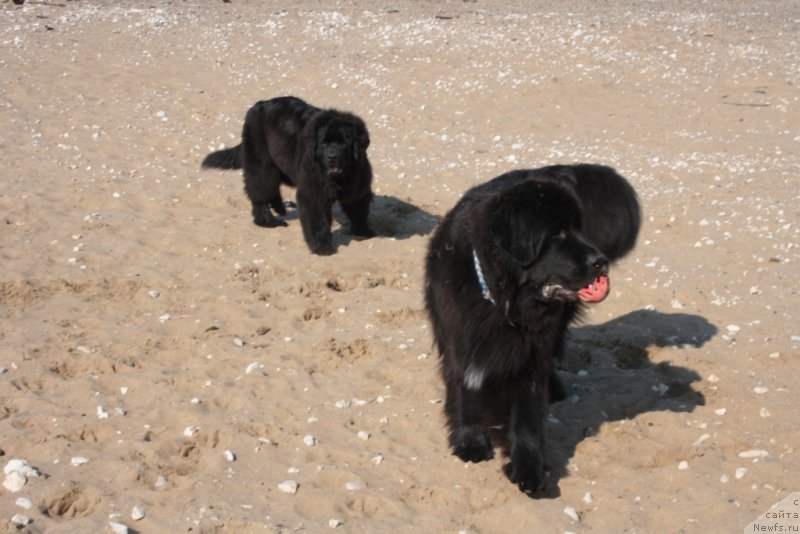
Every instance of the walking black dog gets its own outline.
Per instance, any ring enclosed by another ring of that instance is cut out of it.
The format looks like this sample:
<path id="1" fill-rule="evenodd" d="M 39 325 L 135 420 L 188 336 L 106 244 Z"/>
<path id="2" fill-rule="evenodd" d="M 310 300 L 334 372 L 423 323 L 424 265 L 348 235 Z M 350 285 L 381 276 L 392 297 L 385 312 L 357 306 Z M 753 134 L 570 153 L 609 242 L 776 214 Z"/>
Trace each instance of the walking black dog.
<path id="1" fill-rule="evenodd" d="M 331 109 L 319 109 L 298 98 L 286 96 L 258 102 L 246 114 L 241 143 L 235 147 L 214 152 L 204 159 L 202 166 L 226 169 L 243 168 L 245 191 L 252 204 L 252 213 L 255 224 L 266 227 L 286 226 L 285 222 L 275 217 L 271 210 L 280 215 L 286 215 L 286 208 L 280 194 L 280 184 L 297 187 L 297 206 L 305 240 L 312 253 L 323 255 L 334 254 L 331 232 L 332 204 L 338 200 L 350 223 L 350 232 L 355 236 L 370 237 L 375 235 L 368 226 L 369 209 L 373 194 L 371 189 L 372 171 L 366 152 L 370 139 L 365 123 L 356 115 Z"/>
<path id="2" fill-rule="evenodd" d="M 585 303 L 601 302 L 609 293 L 608 264 L 628 253 L 635 245 L 641 218 L 637 195 L 628 182 L 611 168 L 593 165 L 574 165 L 510 172 L 469 190 L 444 218 L 431 239 L 426 260 L 426 305 L 441 358 L 441 371 L 446 387 L 446 412 L 450 444 L 454 454 L 465 461 L 478 462 L 492 458 L 495 443 L 511 458 L 505 469 L 510 480 L 531 496 L 545 487 L 544 424 L 549 401 L 564 395 L 553 366 L 563 353 L 568 325 L 578 316 Z"/>

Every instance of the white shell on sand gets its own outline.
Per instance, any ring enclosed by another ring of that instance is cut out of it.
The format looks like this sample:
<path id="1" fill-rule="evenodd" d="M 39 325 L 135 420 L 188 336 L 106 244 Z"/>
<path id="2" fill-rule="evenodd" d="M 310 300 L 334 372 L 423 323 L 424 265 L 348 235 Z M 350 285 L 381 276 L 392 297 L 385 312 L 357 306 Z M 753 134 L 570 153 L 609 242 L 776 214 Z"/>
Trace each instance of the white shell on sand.
<path id="1" fill-rule="evenodd" d="M 264 368 L 263 364 L 257 362 L 253 362 L 247 366 L 245 370 L 245 374 L 250 374 L 254 372 Z"/>
<path id="2" fill-rule="evenodd" d="M 16 505 L 25 509 L 30 509 L 32 505 L 32 503 L 31 499 L 24 497 L 20 497 L 16 499 L 15 503 Z"/>
<path id="3" fill-rule="evenodd" d="M 315 438 L 311 435 L 305 435 L 303 439 L 304 444 L 310 447 L 315 445 L 316 441 Z"/>
<path id="4" fill-rule="evenodd" d="M 145 513 L 143 508 L 139 506 L 136 506 L 132 509 L 131 514 L 131 518 L 135 521 L 141 520 L 145 517 Z"/>
<path id="5" fill-rule="evenodd" d="M 336 528 L 341 525 L 343 524 L 341 520 L 337 519 L 330 519 L 328 523 L 329 527 L 332 528 Z"/>
<path id="6" fill-rule="evenodd" d="M 16 471 L 20 471 L 29 465 L 26 460 L 18 459 L 12 459 L 5 466 L 3 471 L 6 475 Z"/>
<path id="7" fill-rule="evenodd" d="M 754 450 L 750 450 L 739 452 L 738 456 L 742 458 L 763 458 L 769 456 L 769 453 L 765 450 L 752 449 Z"/>
<path id="8" fill-rule="evenodd" d="M 358 490 L 363 488 L 364 487 L 363 483 L 356 481 L 352 481 L 344 484 L 344 487 L 349 490 Z"/>
<path id="9" fill-rule="evenodd" d="M 236 456 L 231 450 L 227 449 L 226 448 L 223 452 L 224 457 L 227 461 L 232 462 L 236 460 Z"/>
<path id="10" fill-rule="evenodd" d="M 127 534 L 129 530 L 127 526 L 124 524 L 112 521 L 113 522 L 109 522 L 109 526 L 115 534 Z"/>
<path id="11" fill-rule="evenodd" d="M 7 475 L 13 472 L 18 472 L 27 477 L 36 477 L 40 476 L 39 470 L 29 465 L 27 461 L 22 459 L 13 459 L 8 462 L 4 468 L 4 473 Z"/>
<path id="12" fill-rule="evenodd" d="M 89 458 L 81 456 L 76 456 L 71 458 L 70 463 L 73 466 L 79 466 L 89 462 Z"/>
<path id="13" fill-rule="evenodd" d="M 581 520 L 577 512 L 574 507 L 568 506 L 564 508 L 564 513 L 569 516 L 572 520 L 577 521 Z"/>
<path id="14" fill-rule="evenodd" d="M 5 487 L 8 491 L 13 492 L 19 491 L 24 487 L 27 482 L 27 477 L 19 471 L 13 471 L 7 475 L 3 483 L 3 487 Z"/>
<path id="15" fill-rule="evenodd" d="M 285 493 L 294 494 L 297 492 L 299 485 L 297 481 L 293 480 L 287 480 L 278 484 L 278 489 Z"/>
<path id="16" fill-rule="evenodd" d="M 11 519 L 12 523 L 18 526 L 24 526 L 28 525 L 31 521 L 27 516 L 20 514 L 15 514 Z"/>

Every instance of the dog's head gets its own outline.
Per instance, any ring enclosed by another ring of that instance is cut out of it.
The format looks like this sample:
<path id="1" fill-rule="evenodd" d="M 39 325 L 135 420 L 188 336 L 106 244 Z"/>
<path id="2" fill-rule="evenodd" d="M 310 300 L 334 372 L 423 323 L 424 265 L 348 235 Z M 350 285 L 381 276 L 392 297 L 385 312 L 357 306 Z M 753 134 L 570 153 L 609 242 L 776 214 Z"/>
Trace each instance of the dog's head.
<path id="1" fill-rule="evenodd" d="M 602 301 L 608 295 L 608 260 L 596 247 L 581 234 L 581 204 L 572 189 L 546 181 L 527 180 L 487 199 L 484 213 L 488 218 L 489 250 L 482 251 L 491 277 L 493 270 L 497 282 L 519 306 L 529 299 L 541 303 L 576 301 L 593 303 Z"/>
<path id="2" fill-rule="evenodd" d="M 321 113 L 313 123 L 307 132 L 306 142 L 312 147 L 315 159 L 328 176 L 335 179 L 344 175 L 366 157 L 366 150 L 370 142 L 366 127 L 362 120 L 352 114 L 333 111 L 327 111 Z"/>

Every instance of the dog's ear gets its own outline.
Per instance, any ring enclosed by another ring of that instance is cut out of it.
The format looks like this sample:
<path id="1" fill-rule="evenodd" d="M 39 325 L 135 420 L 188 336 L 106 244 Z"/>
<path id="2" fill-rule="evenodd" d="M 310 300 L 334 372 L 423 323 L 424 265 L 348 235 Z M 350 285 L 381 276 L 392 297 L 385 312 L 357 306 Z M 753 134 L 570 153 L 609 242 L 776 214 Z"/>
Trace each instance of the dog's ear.
<path id="1" fill-rule="evenodd" d="M 553 166 L 553 178 L 559 183 L 575 189 L 577 185 L 577 177 L 572 166 Z"/>
<path id="2" fill-rule="evenodd" d="M 578 227 L 580 219 L 580 207 L 576 196 L 568 189 L 554 183 L 527 181 L 513 188 L 506 190 L 489 200 L 486 207 L 489 218 L 488 230 L 496 246 L 509 255 L 523 268 L 530 266 L 540 255 L 546 240 L 560 232 Z"/>
<path id="3" fill-rule="evenodd" d="M 641 224 L 642 215 L 638 196 L 630 183 L 612 168 L 595 165 L 577 165 L 574 171 L 577 177 L 575 189 L 583 207 L 583 234 L 591 241 L 613 262 L 624 256 L 634 248 Z"/>
<path id="4" fill-rule="evenodd" d="M 363 124 L 356 127 L 354 133 L 354 141 L 353 143 L 354 157 L 357 161 L 360 157 L 361 153 L 366 152 L 370 142 L 369 134 L 365 126 Z"/>
<path id="5" fill-rule="evenodd" d="M 303 141 L 305 147 L 306 153 L 312 155 L 316 154 L 318 145 L 324 134 L 325 125 L 319 120 L 319 117 L 316 117 L 307 123 L 302 133 Z"/>
<path id="6" fill-rule="evenodd" d="M 509 256 L 522 267 L 532 264 L 539 255 L 543 244 L 541 234 L 531 222 L 530 217 L 526 217 L 524 212 L 509 206 L 498 206 L 498 209 L 493 210 L 489 231 L 494 245 Z"/>

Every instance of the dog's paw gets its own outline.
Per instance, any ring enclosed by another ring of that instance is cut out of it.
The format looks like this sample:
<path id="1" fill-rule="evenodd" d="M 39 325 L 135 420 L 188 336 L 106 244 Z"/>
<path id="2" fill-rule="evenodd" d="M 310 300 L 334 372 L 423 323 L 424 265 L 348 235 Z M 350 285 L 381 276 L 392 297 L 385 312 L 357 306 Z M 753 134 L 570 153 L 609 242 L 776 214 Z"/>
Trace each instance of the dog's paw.
<path id="1" fill-rule="evenodd" d="M 506 474 L 510 481 L 517 485 L 521 491 L 532 496 L 540 492 L 544 489 L 546 480 L 543 460 L 539 454 L 528 451 L 529 452 L 513 454 L 511 461 L 504 468 Z"/>
<path id="2" fill-rule="evenodd" d="M 327 244 L 325 245 L 320 245 L 312 248 L 312 253 L 322 256 L 329 256 L 334 254 L 335 250 L 332 244 Z"/>
<path id="3" fill-rule="evenodd" d="M 567 391 L 556 370 L 553 370 L 550 375 L 548 385 L 549 403 L 554 403 L 565 400 L 568 396 Z"/>
<path id="4" fill-rule="evenodd" d="M 260 218 L 254 219 L 254 223 L 258 226 L 266 228 L 286 227 L 289 225 L 285 221 L 278 219 L 274 218 L 268 219 L 262 219 Z"/>
<path id="5" fill-rule="evenodd" d="M 285 221 L 275 218 L 267 206 L 262 206 L 254 207 L 252 212 L 253 216 L 253 221 L 255 225 L 262 227 L 270 228 L 284 226 L 288 226 Z"/>
<path id="6" fill-rule="evenodd" d="M 462 461 L 475 463 L 488 460 L 493 458 L 494 454 L 489 435 L 484 428 L 478 425 L 460 428 L 453 432 L 450 440 L 454 455 L 458 456 Z"/>
<path id="7" fill-rule="evenodd" d="M 277 199 L 269 202 L 270 207 L 280 216 L 285 216 L 287 213 L 287 207 L 285 203 L 279 199 Z"/>
<path id="8" fill-rule="evenodd" d="M 350 231 L 352 235 L 362 238 L 374 238 L 377 234 L 367 227 L 351 227 Z"/>

